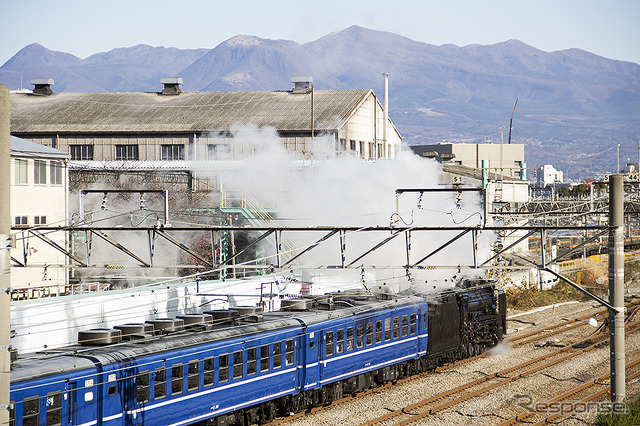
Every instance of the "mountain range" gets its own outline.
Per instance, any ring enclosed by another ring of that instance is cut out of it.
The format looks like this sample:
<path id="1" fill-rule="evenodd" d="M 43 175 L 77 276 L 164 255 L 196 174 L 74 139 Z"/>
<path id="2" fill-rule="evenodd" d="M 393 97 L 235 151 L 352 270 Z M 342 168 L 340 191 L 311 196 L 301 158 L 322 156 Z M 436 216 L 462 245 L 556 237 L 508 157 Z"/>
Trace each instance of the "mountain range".
<path id="1" fill-rule="evenodd" d="M 161 91 L 160 77 L 183 77 L 182 91 L 228 91 L 289 90 L 291 75 L 313 75 L 315 89 L 373 89 L 382 100 L 383 72 L 389 72 L 389 105 L 390 117 L 408 144 L 450 142 L 499 143 L 504 128 L 504 143 L 508 143 L 510 117 L 514 114 L 511 142 L 525 144 L 525 158 L 530 168 L 550 163 L 574 180 L 616 170 L 616 146 L 620 143 L 620 164 L 638 161 L 638 139 L 640 135 L 640 64 L 604 58 L 579 49 L 545 52 L 516 40 L 489 45 L 434 45 L 416 41 L 391 33 L 353 26 L 304 44 L 286 40 L 270 40 L 248 35 L 238 35 L 211 49 L 181 49 L 140 45 L 98 53 L 82 59 L 68 53 L 52 51 L 38 44 L 27 45 L 0 67 L 0 82 L 12 89 L 27 87 L 32 77 L 51 77 L 55 82 L 53 90 L 58 92 L 125 91 Z"/>

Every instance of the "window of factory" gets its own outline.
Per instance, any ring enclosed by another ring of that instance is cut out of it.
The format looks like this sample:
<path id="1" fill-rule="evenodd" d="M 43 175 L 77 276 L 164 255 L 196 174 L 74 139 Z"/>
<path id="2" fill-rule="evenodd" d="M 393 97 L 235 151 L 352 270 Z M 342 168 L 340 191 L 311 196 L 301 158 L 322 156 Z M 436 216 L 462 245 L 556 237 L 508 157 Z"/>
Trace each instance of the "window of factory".
<path id="1" fill-rule="evenodd" d="M 214 376 L 215 378 L 214 369 L 214 357 L 206 357 L 203 362 L 203 379 L 205 387 L 214 385 Z"/>
<path id="2" fill-rule="evenodd" d="M 286 350 L 285 361 L 287 366 L 292 365 L 293 365 L 295 360 L 294 357 L 294 349 L 295 347 L 294 340 L 287 340 L 286 343 Z"/>
<path id="3" fill-rule="evenodd" d="M 350 150 L 352 151 L 356 151 L 356 141 L 354 140 L 350 140 Z"/>
<path id="4" fill-rule="evenodd" d="M 336 150 L 339 151 L 345 151 L 346 149 L 346 139 L 340 139 Z"/>
<path id="5" fill-rule="evenodd" d="M 334 332 L 330 331 L 332 332 L 327 332 L 325 336 L 326 354 L 327 357 L 332 356 L 334 353 Z"/>
<path id="6" fill-rule="evenodd" d="M 28 216 L 15 216 L 15 223 L 14 221 L 15 227 L 28 227 Z"/>
<path id="7" fill-rule="evenodd" d="M 398 339 L 400 336 L 400 318 L 398 317 L 394 317 L 393 320 L 393 337 L 394 339 Z"/>
<path id="8" fill-rule="evenodd" d="M 268 371 L 269 369 L 270 354 L 269 345 L 265 345 L 261 347 L 260 352 L 261 364 L 260 371 L 263 372 Z"/>
<path id="9" fill-rule="evenodd" d="M 417 315 L 415 314 L 411 314 L 410 317 L 410 333 L 411 335 L 415 335 L 416 334 L 417 324 Z"/>
<path id="10" fill-rule="evenodd" d="M 156 400 L 161 399 L 166 397 L 166 369 L 163 367 L 156 369 L 154 375 L 155 379 L 154 394 L 154 399 Z"/>
<path id="11" fill-rule="evenodd" d="M 62 423 L 62 395 L 61 391 L 56 393 L 51 393 L 47 395 L 46 404 L 46 425 L 56 426 L 60 426 Z"/>
<path id="12" fill-rule="evenodd" d="M 346 350 L 349 351 L 353 350 L 354 346 L 354 327 L 348 327 L 347 330 L 347 335 Z"/>
<path id="13" fill-rule="evenodd" d="M 384 328 L 385 330 L 385 341 L 387 341 L 391 340 L 391 319 L 389 318 L 385 318 Z"/>
<path id="14" fill-rule="evenodd" d="M 375 326 L 375 331 L 376 339 L 375 337 L 376 343 L 377 344 L 378 344 L 382 342 L 382 322 L 381 320 L 377 320 Z"/>
<path id="15" fill-rule="evenodd" d="M 408 315 L 403 315 L 402 318 L 402 337 L 407 337 L 408 335 Z"/>
<path id="16" fill-rule="evenodd" d="M 93 160 L 93 145 L 72 145 L 68 148 L 70 149 L 71 160 Z"/>
<path id="17" fill-rule="evenodd" d="M 278 342 L 273 344 L 273 367 L 274 369 L 278 369 L 282 367 L 282 342 Z"/>
<path id="18" fill-rule="evenodd" d="M 34 225 L 46 225 L 47 223 L 47 217 L 45 216 L 34 216 Z"/>
<path id="19" fill-rule="evenodd" d="M 172 385 L 171 387 L 172 391 L 172 395 L 182 394 L 183 388 L 183 364 L 177 364 L 172 366 L 171 375 L 172 375 L 171 380 Z"/>
<path id="20" fill-rule="evenodd" d="M 34 185 L 46 185 L 47 181 L 46 170 L 46 162 L 39 160 L 34 160 Z"/>
<path id="21" fill-rule="evenodd" d="M 230 159 L 230 154 L 231 150 L 229 144 L 207 144 L 207 160 L 221 160 Z"/>
<path id="22" fill-rule="evenodd" d="M 188 390 L 194 390 L 199 388 L 199 361 L 195 360 L 188 363 Z"/>
<path id="23" fill-rule="evenodd" d="M 62 185 L 63 181 L 62 180 L 62 175 L 63 167 L 62 162 L 58 161 L 50 161 L 50 181 L 51 185 Z"/>
<path id="24" fill-rule="evenodd" d="M 371 346 L 373 343 L 373 324 L 372 322 L 368 322 L 366 325 L 366 342 L 367 346 Z"/>
<path id="25" fill-rule="evenodd" d="M 344 352 L 344 329 L 339 329 L 336 331 L 337 351 L 335 351 L 339 354 Z"/>
<path id="26" fill-rule="evenodd" d="M 185 160 L 184 144 L 171 144 L 169 145 L 161 145 L 161 161 Z"/>
<path id="27" fill-rule="evenodd" d="M 377 158 L 382 158 L 384 155 L 384 148 L 382 143 L 379 143 L 378 145 Z"/>
<path id="28" fill-rule="evenodd" d="M 39 400 L 38 396 L 33 398 L 25 399 L 23 403 L 23 426 L 37 426 L 39 423 L 38 416 L 39 418 Z"/>
<path id="29" fill-rule="evenodd" d="M 255 375 L 257 371 L 257 348 L 253 347 L 255 348 L 250 348 L 246 350 L 247 356 L 247 376 Z"/>
<path id="30" fill-rule="evenodd" d="M 359 144 L 360 158 L 365 159 L 365 142 L 363 141 L 359 141 Z"/>
<path id="31" fill-rule="evenodd" d="M 14 180 L 16 185 L 28 185 L 28 160 L 15 159 L 15 175 Z"/>
<path id="32" fill-rule="evenodd" d="M 364 324 L 360 324 L 356 326 L 356 344 L 357 348 L 362 348 L 364 344 Z"/>
<path id="33" fill-rule="evenodd" d="M 229 354 L 225 354 L 218 357 L 218 383 L 224 383 L 228 381 L 229 377 Z"/>
<path id="34" fill-rule="evenodd" d="M 238 379 L 243 377 L 243 351 L 237 351 L 233 353 L 233 377 L 234 379 Z"/>
<path id="35" fill-rule="evenodd" d="M 375 159 L 376 157 L 375 149 L 376 145 L 374 142 L 369 142 L 369 159 Z"/>
<path id="36" fill-rule="evenodd" d="M 115 145 L 115 160 L 124 161 L 139 160 L 139 150 L 138 145 Z"/>

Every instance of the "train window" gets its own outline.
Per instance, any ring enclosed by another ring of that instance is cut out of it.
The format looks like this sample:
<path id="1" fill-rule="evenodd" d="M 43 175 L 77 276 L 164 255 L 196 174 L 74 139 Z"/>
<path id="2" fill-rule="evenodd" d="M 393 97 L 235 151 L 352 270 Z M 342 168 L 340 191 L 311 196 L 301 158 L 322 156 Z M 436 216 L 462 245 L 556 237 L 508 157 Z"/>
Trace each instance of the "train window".
<path id="1" fill-rule="evenodd" d="M 145 403 L 149 401 L 149 375 L 148 371 L 143 371 L 137 375 L 136 380 L 136 395 L 137 403 L 140 404 Z"/>
<path id="2" fill-rule="evenodd" d="M 382 342 L 382 322 L 381 320 L 377 320 L 375 325 L 376 343 L 378 344 Z"/>
<path id="3" fill-rule="evenodd" d="M 332 356 L 334 352 L 334 332 L 327 332 L 325 336 L 326 354 L 327 357 Z"/>
<path id="4" fill-rule="evenodd" d="M 362 348 L 364 344 L 364 324 L 360 324 L 356 326 L 356 344 L 357 348 Z"/>
<path id="5" fill-rule="evenodd" d="M 206 357 L 203 362 L 203 379 L 205 387 L 214 385 L 214 357 Z"/>
<path id="6" fill-rule="evenodd" d="M 243 377 L 243 351 L 237 351 L 233 353 L 233 377 L 234 379 L 238 379 Z"/>
<path id="7" fill-rule="evenodd" d="M 390 318 L 386 318 L 384 323 L 385 335 L 385 341 L 387 341 L 391 340 L 391 320 Z"/>
<path id="8" fill-rule="evenodd" d="M 402 337 L 407 337 L 408 335 L 408 315 L 403 315 L 402 318 Z"/>
<path id="9" fill-rule="evenodd" d="M 108 393 L 107 391 L 108 396 L 112 396 L 116 395 L 117 392 L 116 385 L 113 385 L 108 387 Z"/>
<path id="10" fill-rule="evenodd" d="M 366 342 L 367 346 L 371 346 L 373 343 L 373 324 L 372 322 L 368 322 L 366 325 Z"/>
<path id="11" fill-rule="evenodd" d="M 199 360 L 193 360 L 188 363 L 188 390 L 194 390 L 199 388 Z"/>
<path id="12" fill-rule="evenodd" d="M 411 335 L 415 335 L 416 333 L 417 319 L 417 315 L 415 314 L 411 314 L 410 317 L 410 333 Z"/>
<path id="13" fill-rule="evenodd" d="M 282 367 L 282 342 L 278 342 L 273 344 L 273 367 L 274 369 L 278 369 Z"/>
<path id="14" fill-rule="evenodd" d="M 393 320 L 393 337 L 394 339 L 398 339 L 400 336 L 400 318 L 398 317 L 394 317 Z"/>
<path id="15" fill-rule="evenodd" d="M 285 361 L 287 366 L 292 365 L 293 365 L 295 360 L 294 357 L 294 340 L 287 340 L 286 343 L 286 348 Z"/>
<path id="16" fill-rule="evenodd" d="M 154 394 L 154 399 L 156 400 L 161 399 L 166 397 L 166 369 L 163 367 L 156 369 L 154 375 L 155 379 Z"/>
<path id="17" fill-rule="evenodd" d="M 349 351 L 353 350 L 354 344 L 353 339 L 354 341 L 354 328 L 352 327 L 348 327 L 347 330 L 347 351 Z"/>
<path id="18" fill-rule="evenodd" d="M 46 426 L 60 426 L 62 423 L 62 395 L 60 391 L 56 393 L 52 393 L 47 395 L 46 406 Z"/>
<path id="19" fill-rule="evenodd" d="M 228 381 L 229 377 L 229 354 L 225 354 L 218 357 L 218 383 L 224 383 Z"/>
<path id="20" fill-rule="evenodd" d="M 344 329 L 338 329 L 336 332 L 336 344 L 337 342 L 336 353 L 340 354 L 344 352 Z"/>
<path id="21" fill-rule="evenodd" d="M 270 354 L 269 345 L 263 345 L 265 346 L 261 346 L 260 352 L 260 356 L 261 362 L 260 371 L 263 372 L 268 371 L 269 369 Z"/>
<path id="22" fill-rule="evenodd" d="M 171 373 L 172 377 L 171 378 L 171 389 L 172 395 L 182 394 L 183 389 L 183 364 L 176 364 L 172 366 Z"/>
<path id="23" fill-rule="evenodd" d="M 257 348 L 250 348 L 246 350 L 247 356 L 247 376 L 255 375 L 257 371 Z"/>
<path id="24" fill-rule="evenodd" d="M 25 399 L 23 403 L 23 426 L 37 426 L 39 423 L 38 416 L 39 418 L 39 397 Z"/>

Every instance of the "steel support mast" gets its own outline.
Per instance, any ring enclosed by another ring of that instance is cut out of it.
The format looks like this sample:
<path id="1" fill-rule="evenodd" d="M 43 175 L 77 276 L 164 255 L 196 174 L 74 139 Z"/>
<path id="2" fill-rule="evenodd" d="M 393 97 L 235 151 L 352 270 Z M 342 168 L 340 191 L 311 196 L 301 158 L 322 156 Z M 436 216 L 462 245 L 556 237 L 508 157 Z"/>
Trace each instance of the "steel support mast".
<path id="1" fill-rule="evenodd" d="M 625 329 L 624 318 L 625 314 L 624 301 L 624 197 L 623 175 L 616 174 L 609 177 L 609 224 L 610 228 L 609 241 L 609 291 L 610 303 L 614 308 L 609 310 L 610 346 L 611 390 L 611 401 L 614 405 L 614 411 L 622 407 L 617 404 L 623 404 L 625 399 Z"/>

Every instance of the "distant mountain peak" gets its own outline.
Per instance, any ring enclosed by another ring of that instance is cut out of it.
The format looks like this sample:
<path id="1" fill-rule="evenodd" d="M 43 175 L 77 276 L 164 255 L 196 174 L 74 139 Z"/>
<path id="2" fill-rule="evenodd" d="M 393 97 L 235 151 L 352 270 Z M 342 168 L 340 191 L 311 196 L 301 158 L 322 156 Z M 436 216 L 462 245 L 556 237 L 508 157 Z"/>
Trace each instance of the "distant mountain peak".
<path id="1" fill-rule="evenodd" d="M 237 35 L 223 43 L 231 47 L 240 47 L 242 46 L 247 47 L 259 45 L 264 44 L 264 40 L 254 36 L 248 35 Z"/>

